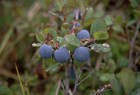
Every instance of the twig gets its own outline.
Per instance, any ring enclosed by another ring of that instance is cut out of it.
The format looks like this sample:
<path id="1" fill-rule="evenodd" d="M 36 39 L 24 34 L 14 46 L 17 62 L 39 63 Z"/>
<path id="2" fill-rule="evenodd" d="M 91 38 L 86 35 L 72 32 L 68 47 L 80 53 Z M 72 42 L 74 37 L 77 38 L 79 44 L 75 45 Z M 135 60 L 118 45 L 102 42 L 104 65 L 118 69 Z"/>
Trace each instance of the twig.
<path id="1" fill-rule="evenodd" d="M 135 41 L 138 35 L 140 26 L 140 20 L 137 24 L 136 30 L 133 38 L 132 39 L 131 44 L 130 42 L 130 46 L 129 59 L 129 68 L 132 67 L 133 63 L 132 56 L 133 58 L 133 51 L 135 43 Z"/>
<path id="2" fill-rule="evenodd" d="M 97 60 L 95 69 L 98 70 L 99 70 L 100 66 L 101 66 L 101 62 L 103 57 L 103 54 L 100 54 Z"/>
<path id="3" fill-rule="evenodd" d="M 112 34 L 112 38 L 114 38 L 118 40 L 126 43 L 127 42 L 128 42 L 126 38 L 120 36 L 112 33 L 111 36 Z M 134 48 L 140 52 L 140 47 L 136 45 Z"/>
<path id="4" fill-rule="evenodd" d="M 62 80 L 61 81 L 61 86 L 64 91 L 65 89 L 64 84 Z"/>
<path id="5" fill-rule="evenodd" d="M 91 76 L 91 75 L 94 71 L 93 69 L 85 78 L 81 80 L 78 84 L 79 85 Z"/>
<path id="6" fill-rule="evenodd" d="M 17 65 L 15 63 L 15 66 L 18 77 L 21 88 L 22 92 L 22 95 L 26 95 L 25 92 L 25 90 L 20 76 Z"/>
<path id="7" fill-rule="evenodd" d="M 58 94 L 60 89 L 61 83 L 61 79 L 59 79 L 57 84 L 57 88 L 55 94 L 56 95 L 60 95 Z"/>
<path id="8" fill-rule="evenodd" d="M 69 79 L 68 74 L 69 64 L 70 63 L 66 64 L 65 69 L 65 76 L 66 78 L 64 82 L 65 88 L 65 95 L 69 95 L 69 91 L 68 93 L 69 89 Z"/>
<path id="9" fill-rule="evenodd" d="M 99 95 L 103 92 L 108 91 L 106 90 L 110 90 L 111 85 L 109 83 L 108 85 L 104 85 L 102 88 L 97 90 L 94 94 L 95 95 Z"/>
<path id="10" fill-rule="evenodd" d="M 7 70 L 3 68 L 0 68 L 0 75 L 1 75 L 11 78 L 15 80 L 19 80 L 18 79 L 17 75 L 14 74 Z"/>
<path id="11" fill-rule="evenodd" d="M 41 8 L 41 5 L 39 1 L 37 0 L 36 0 L 32 6 L 29 10 L 27 14 L 28 19 L 31 21 L 33 18 Z"/>
<path id="12" fill-rule="evenodd" d="M 76 92 L 78 85 L 79 80 L 82 74 L 82 68 L 78 76 L 76 73 L 76 78 L 74 87 L 73 94 L 74 95 L 76 94 Z"/>
<path id="13" fill-rule="evenodd" d="M 70 94 L 68 95 L 73 95 L 72 91 L 69 89 L 68 93 Z"/>
<path id="14" fill-rule="evenodd" d="M 7 45 L 8 41 L 10 38 L 13 32 L 13 27 L 14 29 L 13 25 L 12 25 L 7 33 L 4 38 L 3 42 L 1 43 L 0 50 L 0 56 L 2 54 L 3 50 L 4 50 L 6 45 Z"/>

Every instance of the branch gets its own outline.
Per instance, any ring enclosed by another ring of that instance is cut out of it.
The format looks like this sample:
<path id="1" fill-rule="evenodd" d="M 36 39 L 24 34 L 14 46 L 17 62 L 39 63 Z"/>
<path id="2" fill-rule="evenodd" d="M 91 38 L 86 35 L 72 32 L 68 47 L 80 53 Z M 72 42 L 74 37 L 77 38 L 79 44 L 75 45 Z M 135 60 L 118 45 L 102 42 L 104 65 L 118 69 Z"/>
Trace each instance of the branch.
<path id="1" fill-rule="evenodd" d="M 69 95 L 69 79 L 68 74 L 69 64 L 70 63 L 66 64 L 65 69 L 65 75 L 66 79 L 64 80 L 65 90 L 65 94 L 63 95 Z"/>
<path id="2" fill-rule="evenodd" d="M 78 82 L 82 74 L 82 68 L 78 76 L 77 75 L 76 73 L 76 78 L 74 87 L 73 94 L 74 95 L 76 94 L 76 91 L 78 86 Z"/>
<path id="3" fill-rule="evenodd" d="M 110 90 L 112 89 L 110 89 L 111 85 L 109 83 L 108 85 L 104 85 L 102 88 L 97 90 L 94 94 L 95 95 L 99 95 L 103 92 Z"/>
<path id="4" fill-rule="evenodd" d="M 79 85 L 91 76 L 91 75 L 94 71 L 93 69 L 85 78 L 81 80 L 78 84 Z"/>
<path id="5" fill-rule="evenodd" d="M 138 35 L 140 26 L 140 20 L 137 24 L 136 30 L 133 38 L 132 39 L 131 44 L 130 42 L 130 46 L 129 59 L 129 68 L 132 67 L 133 63 L 132 56 L 133 58 L 133 51 L 135 43 L 135 41 Z"/>
<path id="6" fill-rule="evenodd" d="M 61 83 L 61 79 L 58 80 L 58 81 L 56 90 L 55 95 L 60 95 L 58 94 L 60 89 Z"/>
<path id="7" fill-rule="evenodd" d="M 95 69 L 98 70 L 100 69 L 101 64 L 103 56 L 103 54 L 100 54 L 97 60 Z"/>

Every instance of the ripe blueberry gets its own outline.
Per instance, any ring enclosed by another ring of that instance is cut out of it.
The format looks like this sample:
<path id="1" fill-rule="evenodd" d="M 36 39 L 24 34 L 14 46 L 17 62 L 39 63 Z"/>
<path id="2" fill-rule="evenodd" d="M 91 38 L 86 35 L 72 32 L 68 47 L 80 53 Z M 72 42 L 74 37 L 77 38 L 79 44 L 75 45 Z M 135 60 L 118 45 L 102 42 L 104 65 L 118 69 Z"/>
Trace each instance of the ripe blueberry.
<path id="1" fill-rule="evenodd" d="M 63 47 L 58 48 L 60 49 L 55 50 L 54 54 L 54 58 L 55 58 L 57 62 L 62 63 L 67 62 L 69 60 L 70 56 L 69 51 L 68 52 L 67 48 Z"/>
<path id="2" fill-rule="evenodd" d="M 88 48 L 86 47 L 81 47 L 83 46 L 76 48 L 74 52 L 74 59 L 75 59 L 80 62 L 84 62 L 88 61 L 88 60 L 90 57 L 90 53 Z"/>
<path id="3" fill-rule="evenodd" d="M 49 45 L 44 44 L 40 46 L 42 47 L 39 48 L 39 53 L 41 57 L 47 59 L 51 57 L 53 53 L 54 49 L 53 51 L 53 48 Z"/>
<path id="4" fill-rule="evenodd" d="M 76 22 L 75 25 L 76 29 L 78 27 L 80 27 L 80 23 L 78 22 Z"/>
<path id="5" fill-rule="evenodd" d="M 90 35 L 88 31 L 86 30 L 81 30 L 81 31 L 77 33 L 77 37 L 79 40 L 84 39 L 90 39 Z"/>

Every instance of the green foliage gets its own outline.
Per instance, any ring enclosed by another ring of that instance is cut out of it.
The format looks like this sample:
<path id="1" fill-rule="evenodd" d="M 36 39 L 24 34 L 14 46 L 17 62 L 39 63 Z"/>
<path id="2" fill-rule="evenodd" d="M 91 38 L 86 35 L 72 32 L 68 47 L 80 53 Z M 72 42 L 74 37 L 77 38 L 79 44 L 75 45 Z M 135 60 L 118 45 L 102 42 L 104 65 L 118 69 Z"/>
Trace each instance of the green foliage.
<path id="1" fill-rule="evenodd" d="M 0 95 L 20 95 L 22 91 L 29 95 L 50 95 L 64 95 L 65 90 L 67 82 L 67 78 L 65 75 L 66 71 L 65 71 L 67 64 L 57 64 L 56 60 L 52 57 L 47 60 L 42 59 L 38 54 L 38 47 L 44 43 L 46 43 L 52 46 L 54 50 L 62 46 L 66 46 L 70 52 L 71 58 L 69 61 L 74 67 L 77 76 L 79 77 L 78 82 L 77 90 L 75 95 L 96 95 L 99 90 L 98 95 L 139 95 L 140 91 L 140 76 L 139 69 L 140 65 L 139 48 L 140 44 L 139 37 L 139 32 L 134 42 L 133 48 L 130 47 L 131 42 L 136 32 L 140 16 L 140 9 L 139 11 L 140 0 L 121 0 L 61 0 L 2 0 L 0 3 L 1 8 L 0 27 L 1 32 L 0 39 L 0 83 L 3 85 L 0 85 Z M 82 64 L 72 59 L 74 50 L 80 46 L 87 46 L 90 50 L 90 60 Z M 87 29 L 90 33 L 90 39 L 77 40 L 76 33 L 82 29 Z M 77 80 L 69 80 L 69 88 L 73 93 L 74 86 Z M 81 14 L 79 15 L 79 19 L 75 21 L 74 16 L 75 16 L 73 12 L 79 8 Z M 12 63 L 16 63 L 21 77 L 20 76 L 19 82 L 16 72 L 15 68 Z M 80 23 L 80 27 L 73 28 L 76 22 Z M 130 51 L 132 48 L 132 61 L 130 55 Z M 132 63 L 132 67 L 128 68 L 129 63 Z M 32 42 L 34 45 L 36 48 L 31 47 Z M 59 80 L 62 83 L 59 87 Z M 110 86 L 106 88 L 106 85 L 110 85 Z M 92 69 L 94 72 L 91 73 Z M 82 69 L 82 74 L 80 74 Z M 103 91 L 102 90 L 105 87 Z"/>
<path id="2" fill-rule="evenodd" d="M 72 35 L 67 35 L 66 34 L 65 39 L 69 44 L 77 47 L 80 46 L 80 42 L 76 36 Z"/>
<path id="3" fill-rule="evenodd" d="M 104 43 L 105 44 L 93 44 L 92 47 L 96 52 L 105 53 L 110 51 L 110 48 L 108 44 Z"/>
<path id="4" fill-rule="evenodd" d="M 103 31 L 104 32 L 97 31 L 99 32 L 95 32 L 93 35 L 93 37 L 97 40 L 105 40 L 109 38 L 109 37 L 108 33 Z"/>
<path id="5" fill-rule="evenodd" d="M 36 34 L 36 38 L 38 42 L 43 43 L 45 39 L 45 38 L 42 32 L 38 32 L 37 30 Z"/>
<path id="6" fill-rule="evenodd" d="M 122 85 L 124 89 L 126 94 L 131 92 L 135 86 L 136 84 L 136 79 L 135 74 L 132 70 L 128 68 L 123 68 L 125 69 L 122 69 L 120 73 L 117 74 L 117 76 L 122 84 Z"/>
<path id="7" fill-rule="evenodd" d="M 10 89 L 2 85 L 0 85 L 0 95 L 12 95 L 12 93 Z"/>
<path id="8" fill-rule="evenodd" d="M 98 31 L 104 32 L 105 31 L 106 33 L 107 29 L 106 24 L 104 20 L 103 19 L 99 19 L 99 20 L 94 21 L 91 26 L 90 29 L 90 34 L 92 35 L 96 32 L 100 32 Z"/>
<path id="9" fill-rule="evenodd" d="M 109 81 L 110 81 L 110 82 L 112 86 L 111 87 L 114 93 L 114 95 L 123 95 L 122 90 L 121 84 L 120 83 L 116 77 L 117 76 L 113 75 L 112 76 Z"/>

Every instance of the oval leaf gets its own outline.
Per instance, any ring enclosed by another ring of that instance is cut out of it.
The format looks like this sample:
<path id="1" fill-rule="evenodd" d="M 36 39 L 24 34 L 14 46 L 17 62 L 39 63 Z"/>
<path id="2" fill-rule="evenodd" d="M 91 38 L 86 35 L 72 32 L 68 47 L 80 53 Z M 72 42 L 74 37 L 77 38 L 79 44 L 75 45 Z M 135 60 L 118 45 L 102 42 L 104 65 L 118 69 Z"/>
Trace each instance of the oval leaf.
<path id="1" fill-rule="evenodd" d="M 100 31 L 107 31 L 107 27 L 105 21 L 102 19 L 98 19 L 100 20 L 96 20 L 91 26 L 90 31 L 91 35 L 93 35 L 93 33 Z"/>
<path id="2" fill-rule="evenodd" d="M 126 94 L 130 93 L 135 86 L 136 85 L 136 81 L 135 74 L 132 70 L 128 68 L 123 68 L 125 69 L 122 69 L 120 73 L 117 74 L 117 76 L 122 84 L 123 87 L 125 91 L 125 95 Z"/>
<path id="3" fill-rule="evenodd" d="M 38 42 L 43 43 L 45 39 L 45 38 L 42 32 L 36 32 L 36 37 L 37 41 L 40 41 Z"/>
<path id="4" fill-rule="evenodd" d="M 94 44 L 91 46 L 91 50 L 92 49 L 96 52 L 104 53 L 110 51 L 110 46 L 108 44 L 104 43 L 105 44 Z"/>
<path id="5" fill-rule="evenodd" d="M 65 45 L 66 45 L 66 43 L 64 39 L 65 38 L 59 37 L 57 37 L 57 41 L 58 41 L 60 46 Z"/>
<path id="6" fill-rule="evenodd" d="M 120 83 L 117 79 L 115 75 L 113 73 L 113 75 L 110 79 L 111 88 L 114 93 L 114 95 L 123 95 L 122 90 L 122 88 Z"/>
<path id="7" fill-rule="evenodd" d="M 107 32 L 95 32 L 93 35 L 96 40 L 105 40 L 109 38 L 109 36 Z"/>
<path id="8" fill-rule="evenodd" d="M 56 30 L 50 27 L 45 29 L 44 28 L 43 34 L 45 35 L 49 34 L 48 33 L 52 35 L 54 41 L 56 41 L 57 37 L 57 33 Z"/>
<path id="9" fill-rule="evenodd" d="M 77 47 L 80 46 L 80 42 L 76 36 L 74 35 L 67 35 L 64 37 L 65 39 L 69 44 Z"/>
<path id="10" fill-rule="evenodd" d="M 12 93 L 9 88 L 8 88 L 4 86 L 0 86 L 0 95 L 12 95 Z"/>

